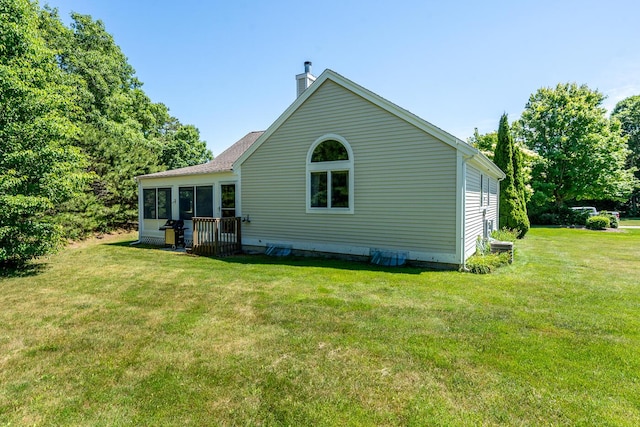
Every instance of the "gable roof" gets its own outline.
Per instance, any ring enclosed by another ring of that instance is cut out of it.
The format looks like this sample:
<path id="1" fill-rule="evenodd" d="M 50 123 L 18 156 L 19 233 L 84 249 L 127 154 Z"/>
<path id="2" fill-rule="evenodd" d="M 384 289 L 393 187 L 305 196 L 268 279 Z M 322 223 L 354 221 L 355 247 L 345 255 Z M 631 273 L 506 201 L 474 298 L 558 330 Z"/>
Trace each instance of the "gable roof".
<path id="1" fill-rule="evenodd" d="M 234 167 L 239 166 L 269 138 L 300 106 L 320 88 L 325 81 L 329 80 L 352 92 L 388 112 L 413 125 L 439 140 L 461 152 L 466 158 L 473 158 L 478 165 L 494 174 L 501 179 L 505 177 L 504 173 L 480 151 L 463 141 L 419 117 L 348 79 L 330 69 L 326 69 L 278 118 L 247 150 L 242 153 L 234 163 Z"/>
<path id="2" fill-rule="evenodd" d="M 136 177 L 137 178 L 154 178 L 178 176 L 224 172 L 233 170 L 233 163 L 248 149 L 249 149 L 265 131 L 255 131 L 249 133 L 232 145 L 211 161 L 203 164 L 149 174 Z"/>

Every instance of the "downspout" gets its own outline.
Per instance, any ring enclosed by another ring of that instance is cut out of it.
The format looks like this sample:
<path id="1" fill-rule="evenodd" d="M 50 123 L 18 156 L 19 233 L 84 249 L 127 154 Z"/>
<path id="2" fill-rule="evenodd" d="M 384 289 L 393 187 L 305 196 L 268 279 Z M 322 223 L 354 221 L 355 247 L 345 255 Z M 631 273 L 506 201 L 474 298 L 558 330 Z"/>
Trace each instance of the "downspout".
<path id="1" fill-rule="evenodd" d="M 144 227 L 143 218 L 142 212 L 140 208 L 143 199 L 142 196 L 142 185 L 138 178 L 139 177 L 134 177 L 135 181 L 137 182 L 138 192 L 138 219 L 139 223 L 138 228 L 138 240 L 129 244 L 132 246 L 137 245 L 141 243 L 141 235 Z"/>
<path id="2" fill-rule="evenodd" d="M 504 178 L 498 178 L 496 184 L 497 189 L 496 198 L 496 221 L 497 227 L 496 225 L 496 230 L 500 230 L 501 229 L 500 224 L 500 219 L 499 221 L 500 215 L 500 184 L 503 179 Z"/>

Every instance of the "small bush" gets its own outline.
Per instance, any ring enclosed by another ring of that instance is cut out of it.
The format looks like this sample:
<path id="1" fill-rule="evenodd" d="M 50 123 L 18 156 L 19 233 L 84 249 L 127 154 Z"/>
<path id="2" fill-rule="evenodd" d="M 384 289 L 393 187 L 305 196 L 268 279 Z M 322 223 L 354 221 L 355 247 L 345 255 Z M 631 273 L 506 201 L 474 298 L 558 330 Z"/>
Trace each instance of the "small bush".
<path id="1" fill-rule="evenodd" d="M 550 213 L 543 213 L 535 219 L 535 223 L 539 225 L 560 225 L 561 222 L 558 214 Z"/>
<path id="2" fill-rule="evenodd" d="M 539 225 L 577 225 L 584 226 L 589 215 L 589 212 L 576 210 L 567 207 L 563 207 L 551 206 L 531 216 L 532 223 Z"/>
<path id="3" fill-rule="evenodd" d="M 499 230 L 494 230 L 491 234 L 492 238 L 500 241 L 511 242 L 515 242 L 519 235 L 519 230 L 508 229 L 506 227 Z"/>
<path id="4" fill-rule="evenodd" d="M 617 228 L 619 227 L 619 223 L 618 218 L 617 216 L 607 211 L 602 211 L 600 212 L 601 216 L 605 216 L 609 218 L 611 228 Z"/>
<path id="5" fill-rule="evenodd" d="M 610 215 L 610 227 L 613 228 L 617 228 L 619 227 L 619 223 L 618 218 L 614 215 Z"/>
<path id="6" fill-rule="evenodd" d="M 610 221 L 608 216 L 598 215 L 599 216 L 594 216 L 587 219 L 586 224 L 586 228 L 594 230 L 604 230 L 610 226 Z"/>
<path id="7" fill-rule="evenodd" d="M 476 274 L 487 274 L 495 271 L 498 267 L 509 264 L 511 257 L 510 253 L 504 252 L 499 254 L 491 253 L 484 255 L 476 255 L 472 256 L 467 260 L 466 265 L 469 272 Z"/>
<path id="8" fill-rule="evenodd" d="M 484 255 L 490 253 L 490 243 L 488 239 L 483 239 L 482 237 L 478 236 L 476 242 L 476 255 Z"/>

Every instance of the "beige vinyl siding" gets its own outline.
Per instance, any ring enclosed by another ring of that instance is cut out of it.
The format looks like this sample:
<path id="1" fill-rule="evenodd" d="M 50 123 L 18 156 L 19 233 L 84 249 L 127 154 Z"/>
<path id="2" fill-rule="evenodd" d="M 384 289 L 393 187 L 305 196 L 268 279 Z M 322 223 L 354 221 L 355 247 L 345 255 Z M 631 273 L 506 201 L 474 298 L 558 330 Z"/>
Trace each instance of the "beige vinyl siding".
<path id="1" fill-rule="evenodd" d="M 475 168 L 467 164 L 466 166 L 466 184 L 465 207 L 465 232 L 464 247 L 465 259 L 474 254 L 476 249 L 476 243 L 478 236 L 482 236 L 483 230 L 483 225 L 482 221 L 483 215 L 481 205 L 481 196 L 480 192 L 481 188 L 480 180 L 481 176 L 480 172 Z"/>
<path id="2" fill-rule="evenodd" d="M 413 126 L 331 81 L 327 81 L 241 165 L 241 198 L 243 215 L 250 215 L 251 223 L 243 225 L 243 238 L 260 239 L 262 243 L 286 241 L 382 248 L 455 255 L 455 211 L 456 153 L 454 149 Z M 306 162 L 308 150 L 317 139 L 329 133 L 340 135 L 348 141 L 354 153 L 354 214 L 306 213 Z"/>
<path id="3" fill-rule="evenodd" d="M 497 216 L 499 200 L 498 199 L 498 182 L 495 178 L 482 173 L 472 165 L 466 164 L 466 185 L 465 208 L 465 259 L 474 254 L 476 250 L 476 246 L 477 238 L 483 236 L 483 211 L 485 221 L 493 221 L 493 229 L 498 229 L 498 220 Z M 485 193 L 484 205 L 481 205 L 481 188 Z M 484 179 L 484 185 L 481 186 L 480 178 Z M 488 204 L 486 195 L 489 191 Z"/>
<path id="4" fill-rule="evenodd" d="M 488 221 L 492 221 L 494 230 L 499 228 L 497 215 L 499 202 L 498 197 L 498 184 L 497 180 L 493 178 L 489 178 L 490 203 L 487 209 L 486 214 L 486 218 Z"/>

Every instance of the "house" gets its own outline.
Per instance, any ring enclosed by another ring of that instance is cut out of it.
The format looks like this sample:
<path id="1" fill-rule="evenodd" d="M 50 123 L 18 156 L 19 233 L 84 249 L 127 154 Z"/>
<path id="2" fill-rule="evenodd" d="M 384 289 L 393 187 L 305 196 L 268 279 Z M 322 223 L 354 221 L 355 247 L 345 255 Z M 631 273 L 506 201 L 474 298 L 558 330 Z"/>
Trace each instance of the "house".
<path id="1" fill-rule="evenodd" d="M 206 164 L 137 177 L 139 186 L 140 224 L 140 241 L 162 243 L 163 235 L 159 228 L 167 218 L 185 219 L 187 241 L 191 239 L 192 217 L 242 217 L 242 249 L 264 252 L 269 248 L 288 248 L 295 252 L 320 253 L 354 257 L 366 257 L 385 254 L 412 261 L 451 267 L 461 265 L 475 252 L 477 240 L 498 227 L 498 205 L 499 183 L 504 177 L 503 172 L 480 152 L 463 141 L 331 70 L 326 70 L 316 78 L 310 72 L 310 63 L 305 63 L 305 73 L 296 76 L 298 97 L 266 131 L 249 133 L 212 161 Z"/>

